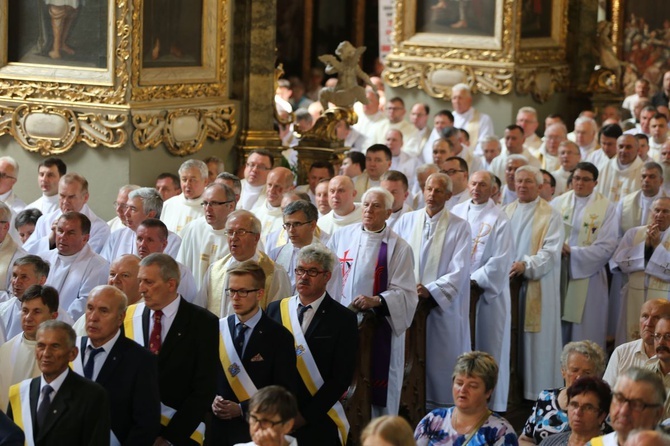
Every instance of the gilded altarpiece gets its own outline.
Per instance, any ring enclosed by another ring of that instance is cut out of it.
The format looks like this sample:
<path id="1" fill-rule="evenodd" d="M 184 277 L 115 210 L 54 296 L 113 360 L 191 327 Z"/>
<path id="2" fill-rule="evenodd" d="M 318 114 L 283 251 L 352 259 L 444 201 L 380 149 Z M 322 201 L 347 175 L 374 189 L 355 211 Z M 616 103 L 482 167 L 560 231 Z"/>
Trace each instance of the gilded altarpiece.
<path id="1" fill-rule="evenodd" d="M 153 149 L 162 143 L 171 154 L 183 156 L 197 152 L 208 139 L 230 139 L 237 131 L 236 104 L 229 99 L 229 79 L 230 37 L 228 27 L 232 3 L 228 0 L 109 0 L 105 2 L 70 2 L 71 6 L 55 6 L 44 0 L 30 3 L 35 7 L 27 8 L 24 0 L 0 0 L 0 135 L 10 135 L 26 150 L 44 155 L 62 154 L 81 142 L 93 147 L 123 148 L 130 142 L 139 150 Z"/>
<path id="2" fill-rule="evenodd" d="M 457 83 L 467 83 L 473 91 L 488 94 L 506 95 L 515 90 L 520 94 L 531 94 L 536 101 L 544 102 L 555 92 L 562 90 L 567 86 L 568 68 L 566 61 L 567 6 L 565 0 L 518 1 L 514 0 L 395 0 L 394 47 L 387 58 L 384 79 L 393 87 L 418 88 L 435 98 L 450 99 L 451 87 Z"/>

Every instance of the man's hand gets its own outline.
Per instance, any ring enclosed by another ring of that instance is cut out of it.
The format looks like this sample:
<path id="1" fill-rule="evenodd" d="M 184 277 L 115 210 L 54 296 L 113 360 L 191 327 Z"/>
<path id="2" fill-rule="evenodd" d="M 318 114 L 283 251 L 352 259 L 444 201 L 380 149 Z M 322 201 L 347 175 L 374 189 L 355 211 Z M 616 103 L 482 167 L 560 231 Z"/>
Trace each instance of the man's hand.
<path id="1" fill-rule="evenodd" d="M 423 298 L 426 299 L 432 297 L 432 296 L 427 288 L 422 284 L 417 284 L 417 293 L 419 298 Z"/>
<path id="2" fill-rule="evenodd" d="M 259 446 L 280 446 L 284 445 L 285 441 L 283 436 L 272 428 L 258 429 L 253 435 L 252 439 L 254 443 Z"/>
<path id="3" fill-rule="evenodd" d="M 49 245 L 50 249 L 54 249 L 56 246 L 56 235 L 57 227 L 59 219 L 56 219 L 52 224 L 51 229 L 48 240 L 49 240 Z"/>
<path id="4" fill-rule="evenodd" d="M 566 243 L 565 242 L 562 248 L 562 256 L 568 256 L 571 252 L 570 246 Z"/>
<path id="5" fill-rule="evenodd" d="M 660 230 L 657 224 L 651 224 L 647 226 L 645 244 L 650 247 L 655 248 L 660 244 L 661 238 L 660 234 Z"/>
<path id="6" fill-rule="evenodd" d="M 522 276 L 525 273 L 526 267 L 524 262 L 514 262 L 510 271 L 510 278 L 518 276 Z"/>
<path id="7" fill-rule="evenodd" d="M 157 437 L 153 444 L 153 446 L 170 446 L 172 445 L 169 441 L 162 437 Z"/>
<path id="8" fill-rule="evenodd" d="M 362 311 L 368 310 L 377 307 L 381 305 L 381 298 L 377 296 L 369 296 L 359 295 L 354 298 L 353 302 L 353 306 L 358 309 Z"/>
<path id="9" fill-rule="evenodd" d="M 212 410 L 215 416 L 220 419 L 225 420 L 236 418 L 242 416 L 241 410 L 239 404 L 228 400 L 226 400 L 217 395 L 212 405 Z"/>
<path id="10" fill-rule="evenodd" d="M 306 419 L 303 417 L 301 413 L 298 413 L 298 414 L 294 420 L 293 430 L 295 431 L 296 430 L 306 425 L 307 423 Z"/>

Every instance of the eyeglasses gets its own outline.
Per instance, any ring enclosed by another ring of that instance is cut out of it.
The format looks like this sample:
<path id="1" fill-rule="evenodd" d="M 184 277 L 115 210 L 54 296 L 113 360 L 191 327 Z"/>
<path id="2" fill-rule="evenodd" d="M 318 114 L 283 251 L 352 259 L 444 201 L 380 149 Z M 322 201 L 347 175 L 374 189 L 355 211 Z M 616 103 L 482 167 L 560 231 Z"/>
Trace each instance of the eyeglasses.
<path id="1" fill-rule="evenodd" d="M 655 333 L 654 336 L 654 340 L 658 342 L 662 339 L 666 342 L 670 342 L 670 333 L 661 334 L 657 333 Z"/>
<path id="2" fill-rule="evenodd" d="M 16 179 L 16 177 L 11 176 L 5 173 L 0 172 L 0 180 L 9 179 Z"/>
<path id="3" fill-rule="evenodd" d="M 250 163 L 246 163 L 246 167 L 250 169 L 251 170 L 255 169 L 260 171 L 264 171 L 271 170 L 271 168 L 269 168 L 263 165 L 259 164 Z"/>
<path id="4" fill-rule="evenodd" d="M 571 401 L 568 405 L 570 410 L 575 411 L 579 411 L 580 409 L 584 412 L 587 413 L 591 413 L 595 414 L 600 412 L 600 408 L 587 403 L 587 404 L 580 405 L 580 404 L 575 401 Z"/>
<path id="5" fill-rule="evenodd" d="M 250 413 L 249 418 L 250 422 L 254 423 L 255 424 L 259 424 L 262 429 L 274 428 L 274 427 L 285 423 L 286 422 L 282 420 L 278 421 L 274 421 L 265 419 L 261 419 Z"/>
<path id="6" fill-rule="evenodd" d="M 573 176 L 572 181 L 575 182 L 590 182 L 595 180 L 592 178 L 585 177 Z"/>
<path id="7" fill-rule="evenodd" d="M 294 272 L 296 276 L 302 276 L 306 274 L 311 277 L 316 277 L 320 274 L 326 273 L 328 271 L 320 271 L 316 269 L 308 269 L 300 268 L 301 267 L 294 269 Z"/>
<path id="8" fill-rule="evenodd" d="M 302 222 L 293 222 L 285 223 L 281 226 L 286 230 L 289 230 L 293 228 L 297 229 L 314 221 L 312 220 L 308 220 L 310 221 Z"/>
<path id="9" fill-rule="evenodd" d="M 120 203 L 115 201 L 116 202 L 113 202 L 114 207 L 120 209 L 126 209 L 127 207 L 128 206 L 124 203 Z M 2 174 L 0 174 L 0 178 L 2 178 Z"/>
<path id="10" fill-rule="evenodd" d="M 224 231 L 224 235 L 230 237 L 240 236 L 241 237 L 247 234 L 256 234 L 255 232 L 247 230 L 241 229 L 237 230 L 226 230 Z"/>
<path id="11" fill-rule="evenodd" d="M 224 290 L 227 297 L 232 298 L 235 294 L 239 297 L 244 298 L 248 296 L 250 292 L 251 293 L 259 291 L 259 289 L 253 289 L 249 290 L 243 289 L 233 289 L 229 288 Z"/>
<path id="12" fill-rule="evenodd" d="M 450 169 L 443 172 L 450 176 L 456 174 L 454 173 L 459 173 L 466 172 L 463 170 L 454 169 Z"/>
<path id="13" fill-rule="evenodd" d="M 617 392 L 612 393 L 614 401 L 618 404 L 623 405 L 628 402 L 630 409 L 637 412 L 641 412 L 646 409 L 650 408 L 654 408 L 661 407 L 663 404 L 648 404 L 641 400 L 637 399 L 629 399 L 625 398 L 622 393 Z"/>
<path id="14" fill-rule="evenodd" d="M 231 200 L 227 201 L 222 201 L 224 202 L 218 201 L 203 201 L 201 202 L 201 206 L 204 208 L 208 206 L 210 206 L 214 207 L 221 206 L 232 202 L 235 200 Z"/>

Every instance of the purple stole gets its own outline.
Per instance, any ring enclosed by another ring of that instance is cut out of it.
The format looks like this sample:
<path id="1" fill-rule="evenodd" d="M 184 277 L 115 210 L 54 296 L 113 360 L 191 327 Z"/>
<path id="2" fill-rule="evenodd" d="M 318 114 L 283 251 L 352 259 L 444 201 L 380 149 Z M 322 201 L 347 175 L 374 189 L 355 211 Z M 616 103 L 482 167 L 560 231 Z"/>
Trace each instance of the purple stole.
<path id="1" fill-rule="evenodd" d="M 390 325 L 385 316 L 378 315 L 378 323 L 372 341 L 372 364 L 371 368 L 372 388 L 372 404 L 382 407 L 386 407 L 387 403 L 388 380 L 389 374 L 392 337 L 392 330 Z M 387 290 L 388 284 L 388 243 L 382 242 L 380 248 L 374 274 L 373 291 L 373 295 L 378 295 Z"/>

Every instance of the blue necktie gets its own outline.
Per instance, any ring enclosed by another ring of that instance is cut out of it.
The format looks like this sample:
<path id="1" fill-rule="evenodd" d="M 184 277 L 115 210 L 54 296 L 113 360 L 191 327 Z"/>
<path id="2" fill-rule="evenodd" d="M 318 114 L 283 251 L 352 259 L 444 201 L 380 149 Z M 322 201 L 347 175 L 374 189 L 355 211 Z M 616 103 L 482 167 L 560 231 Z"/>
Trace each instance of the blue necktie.
<path id="1" fill-rule="evenodd" d="M 240 359 L 242 358 L 245 336 L 245 332 L 249 327 L 241 323 L 237 323 L 235 331 L 234 345 Z"/>
<path id="2" fill-rule="evenodd" d="M 36 412 L 37 430 L 38 431 L 43 428 L 44 424 L 49 412 L 51 402 L 50 395 L 54 390 L 51 386 L 47 384 L 41 390 L 42 396 L 42 400 Z"/>
<path id="3" fill-rule="evenodd" d="M 98 348 L 89 348 L 89 358 L 84 367 L 84 376 L 89 379 L 93 380 L 92 376 L 94 371 L 94 359 L 96 355 L 104 351 L 102 347 Z"/>

